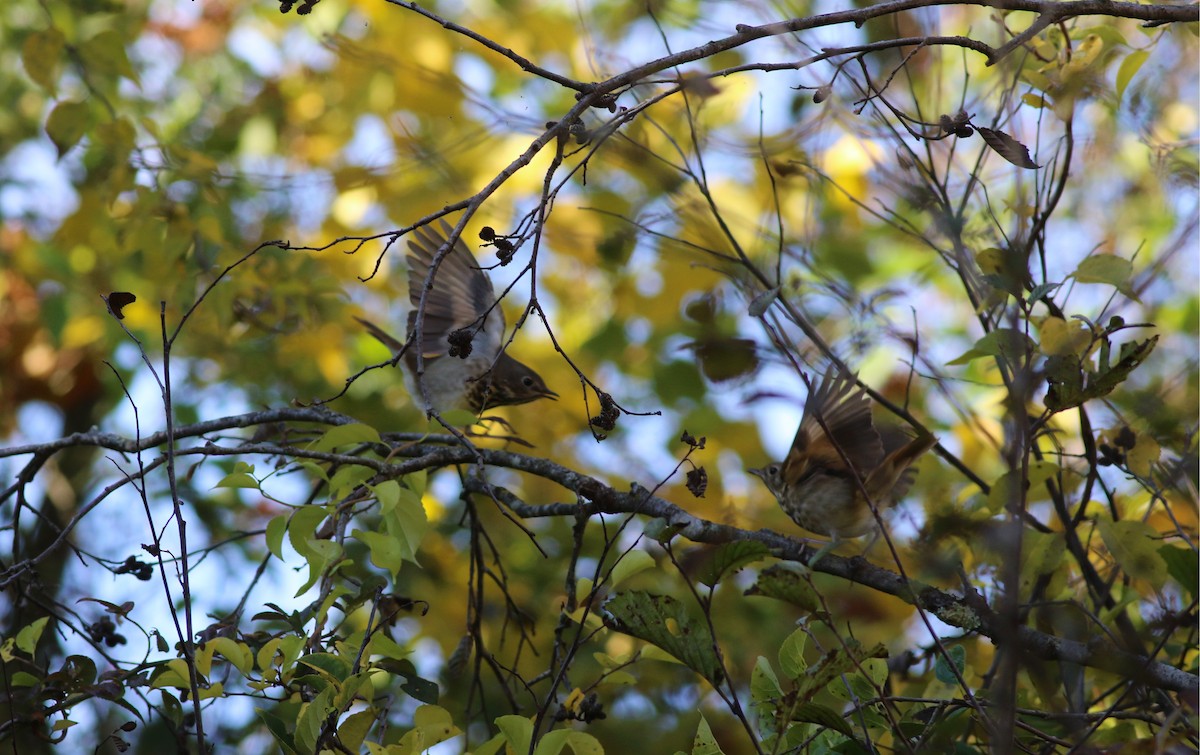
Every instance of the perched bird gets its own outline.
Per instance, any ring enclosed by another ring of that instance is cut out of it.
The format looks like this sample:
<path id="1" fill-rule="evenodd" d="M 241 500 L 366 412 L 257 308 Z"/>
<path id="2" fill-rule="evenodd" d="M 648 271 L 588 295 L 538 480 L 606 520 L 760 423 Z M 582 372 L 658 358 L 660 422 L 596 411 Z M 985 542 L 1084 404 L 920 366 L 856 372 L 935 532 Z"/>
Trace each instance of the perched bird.
<path id="1" fill-rule="evenodd" d="M 425 299 L 420 351 L 423 356 L 423 374 L 417 386 L 418 355 L 415 343 L 403 354 L 410 379 L 410 392 L 425 410 L 445 411 L 466 408 L 480 415 L 485 409 L 557 397 L 536 371 L 502 351 L 506 322 L 489 277 L 460 238 L 438 267 Z M 422 293 L 436 254 L 445 247 L 452 228 L 443 220 L 441 232 L 428 228 L 416 229 L 415 240 L 409 240 L 408 269 L 409 298 L 413 308 L 408 315 L 407 336 L 414 338 Z M 375 338 L 397 353 L 406 345 L 366 319 L 357 318 Z"/>
<path id="2" fill-rule="evenodd" d="M 795 438 L 784 462 L 748 471 L 761 478 L 788 516 L 804 529 L 833 538 L 834 543 L 870 532 L 876 524 L 871 505 L 881 509 L 896 503 L 910 487 L 917 472 L 909 466 L 938 442 L 928 432 L 913 437 L 897 430 L 881 436 L 873 422 L 867 396 L 852 376 L 838 375 L 831 371 L 809 395 Z"/>

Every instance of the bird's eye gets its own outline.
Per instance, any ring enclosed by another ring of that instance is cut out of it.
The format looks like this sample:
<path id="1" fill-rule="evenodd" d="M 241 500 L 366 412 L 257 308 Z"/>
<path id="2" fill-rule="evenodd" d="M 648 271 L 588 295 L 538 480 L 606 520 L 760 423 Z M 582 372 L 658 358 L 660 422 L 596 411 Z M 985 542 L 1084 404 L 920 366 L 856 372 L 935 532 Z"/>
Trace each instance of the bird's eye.
<path id="1" fill-rule="evenodd" d="M 767 470 L 768 474 L 772 476 L 776 476 L 779 472 L 779 467 L 775 465 L 771 465 Z"/>
<path id="2" fill-rule="evenodd" d="M 522 380 L 523 385 L 527 388 L 533 387 L 534 383 L 533 378 L 529 376 L 525 376 Z"/>

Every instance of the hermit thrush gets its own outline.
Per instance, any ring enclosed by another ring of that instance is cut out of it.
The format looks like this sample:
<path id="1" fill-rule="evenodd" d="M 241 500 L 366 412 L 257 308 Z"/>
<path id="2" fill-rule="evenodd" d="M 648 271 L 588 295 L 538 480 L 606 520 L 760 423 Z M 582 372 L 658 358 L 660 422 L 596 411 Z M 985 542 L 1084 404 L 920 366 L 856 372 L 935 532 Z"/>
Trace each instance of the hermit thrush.
<path id="1" fill-rule="evenodd" d="M 469 409 L 478 414 L 489 408 L 557 397 L 534 370 L 503 352 L 505 317 L 497 302 L 490 279 L 460 238 L 438 266 L 425 299 L 420 347 L 424 370 L 417 384 L 418 358 L 416 344 L 410 345 L 404 356 L 411 377 L 410 389 L 420 405 L 429 410 Z M 416 240 L 409 240 L 408 271 L 409 298 L 413 308 L 408 314 L 407 335 L 414 338 L 422 293 L 436 254 L 445 247 L 452 228 L 442 220 L 442 232 L 427 228 L 415 230 Z M 358 318 L 373 336 L 397 353 L 406 345 L 371 322 Z"/>
<path id="2" fill-rule="evenodd" d="M 809 395 L 795 438 L 784 462 L 748 471 L 761 478 L 789 517 L 804 529 L 833 538 L 835 542 L 864 534 L 873 529 L 876 521 L 871 508 L 883 509 L 899 500 L 910 487 L 917 472 L 909 466 L 938 442 L 927 432 L 914 437 L 898 432 L 881 435 L 874 425 L 867 396 L 852 376 L 838 375 L 831 371 Z"/>

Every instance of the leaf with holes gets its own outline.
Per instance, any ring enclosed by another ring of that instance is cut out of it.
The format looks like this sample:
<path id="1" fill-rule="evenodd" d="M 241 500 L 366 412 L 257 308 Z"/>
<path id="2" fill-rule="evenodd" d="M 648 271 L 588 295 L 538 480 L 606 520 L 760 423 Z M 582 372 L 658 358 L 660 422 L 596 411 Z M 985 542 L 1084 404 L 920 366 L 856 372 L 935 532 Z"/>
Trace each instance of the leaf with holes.
<path id="1" fill-rule="evenodd" d="M 715 685 L 724 678 L 713 645 L 713 639 L 707 628 L 689 616 L 680 602 L 670 597 L 638 591 L 615 593 L 603 606 L 602 615 L 605 623 L 609 628 L 646 641 L 662 649 Z"/>

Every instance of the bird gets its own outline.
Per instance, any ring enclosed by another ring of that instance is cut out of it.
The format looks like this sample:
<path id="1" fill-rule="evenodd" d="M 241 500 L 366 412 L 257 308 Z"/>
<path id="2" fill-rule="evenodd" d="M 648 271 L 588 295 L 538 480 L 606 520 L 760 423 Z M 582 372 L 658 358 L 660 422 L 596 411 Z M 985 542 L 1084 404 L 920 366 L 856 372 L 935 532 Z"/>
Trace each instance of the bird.
<path id="1" fill-rule="evenodd" d="M 554 399 L 558 396 L 535 370 L 509 355 L 504 349 L 505 317 L 496 299 L 492 282 L 460 238 L 442 260 L 431 281 L 427 282 L 436 254 L 447 245 L 452 229 L 443 219 L 440 232 L 432 228 L 418 228 L 409 242 L 408 265 L 409 312 L 406 333 L 411 345 L 414 341 L 423 290 L 426 289 L 420 348 L 423 364 L 419 366 L 417 348 L 398 340 L 369 320 L 356 318 L 367 331 L 396 354 L 403 350 L 410 392 L 427 413 L 467 408 L 478 416 L 490 408 L 522 404 L 544 398 Z M 417 380 L 418 367 L 423 366 L 423 373 Z"/>
<path id="2" fill-rule="evenodd" d="M 914 437 L 896 428 L 880 433 L 873 422 L 869 402 L 855 376 L 830 371 L 810 393 L 789 452 L 783 461 L 747 471 L 761 479 L 789 517 L 803 529 L 832 538 L 832 542 L 817 555 L 810 564 L 838 543 L 875 530 L 876 520 L 873 510 L 893 505 L 907 492 L 917 473 L 910 465 L 937 443 L 937 438 L 924 430 Z"/>

